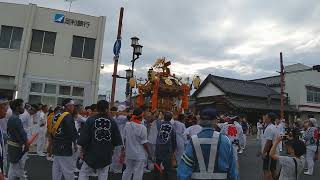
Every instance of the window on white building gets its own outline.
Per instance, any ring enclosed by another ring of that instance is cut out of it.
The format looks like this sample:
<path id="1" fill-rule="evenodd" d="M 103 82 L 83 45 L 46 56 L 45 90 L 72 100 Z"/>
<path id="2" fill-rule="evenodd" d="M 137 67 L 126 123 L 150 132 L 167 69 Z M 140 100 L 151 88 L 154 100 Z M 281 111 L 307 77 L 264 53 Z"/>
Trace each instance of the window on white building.
<path id="1" fill-rule="evenodd" d="M 84 93 L 84 89 L 83 87 L 62 85 L 49 83 L 36 82 L 32 82 L 31 84 L 29 98 L 29 103 L 34 104 L 40 103 L 48 105 L 54 107 L 58 104 L 61 105 L 63 100 L 67 98 L 72 98 L 75 102 L 79 104 L 83 104 Z"/>
<path id="2" fill-rule="evenodd" d="M 56 102 L 56 97 L 54 96 L 42 96 L 41 103 L 44 104 L 54 107 L 57 103 Z"/>
<path id="3" fill-rule="evenodd" d="M 21 40 L 23 32 L 23 28 L 10 26 L 6 26 L 2 25 L 1 27 L 0 42 L 0 48 L 18 49 L 20 49 Z"/>
<path id="4" fill-rule="evenodd" d="M 66 95 L 70 96 L 71 94 L 71 86 L 59 86 L 59 94 L 62 95 Z"/>
<path id="5" fill-rule="evenodd" d="M 58 100 L 57 104 L 60 105 L 62 105 L 63 100 L 67 99 L 68 98 L 59 97 Z"/>
<path id="6" fill-rule="evenodd" d="M 30 95 L 29 98 L 29 102 L 27 103 L 33 104 L 37 104 L 41 103 L 41 96 L 39 95 Z"/>
<path id="7" fill-rule="evenodd" d="M 84 88 L 78 87 L 73 87 L 72 94 L 72 96 L 80 96 L 80 97 L 84 96 Z"/>
<path id="8" fill-rule="evenodd" d="M 37 83 L 33 82 L 32 84 L 31 82 L 31 87 L 30 92 L 36 92 L 41 93 L 42 91 L 43 84 L 41 83 Z"/>
<path id="9" fill-rule="evenodd" d="M 45 84 L 45 88 L 44 93 L 52 94 L 56 94 L 56 90 L 58 90 L 56 88 L 57 86 L 53 84 Z"/>
<path id="10" fill-rule="evenodd" d="M 92 38 L 81 37 L 79 36 L 73 36 L 73 42 L 71 56 L 73 57 L 89 59 L 94 59 L 95 43 L 96 40 Z"/>
<path id="11" fill-rule="evenodd" d="M 56 37 L 56 32 L 52 32 L 37 30 L 33 30 L 32 33 L 32 38 L 31 42 L 30 51 L 43 53 L 54 54 L 54 50 Z"/>
<path id="12" fill-rule="evenodd" d="M 307 102 L 310 103 L 320 103 L 320 88 L 313 87 L 309 86 L 306 87 L 307 93 Z"/>

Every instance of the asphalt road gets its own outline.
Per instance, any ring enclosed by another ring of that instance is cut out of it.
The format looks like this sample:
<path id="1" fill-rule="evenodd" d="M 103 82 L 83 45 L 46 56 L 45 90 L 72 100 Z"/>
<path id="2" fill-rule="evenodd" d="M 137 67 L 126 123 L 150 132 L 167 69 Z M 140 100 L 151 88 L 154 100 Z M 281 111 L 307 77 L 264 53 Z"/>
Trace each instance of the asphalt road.
<path id="1" fill-rule="evenodd" d="M 248 137 L 248 145 L 246 151 L 239 156 L 240 162 L 240 174 L 241 180 L 262 180 L 262 160 L 256 156 L 259 147 L 258 143 L 255 139 Z M 27 162 L 27 169 L 29 177 L 28 180 L 51 180 L 51 167 L 52 163 L 44 159 L 46 158 L 42 158 L 35 156 L 31 156 Z M 315 174 L 312 176 L 302 176 L 302 180 L 320 180 L 320 164 L 318 160 L 315 169 Z M 121 180 L 121 175 L 116 175 L 110 174 L 108 179 L 115 180 Z M 144 180 L 153 180 L 152 174 L 145 174 Z M 174 180 L 177 178 L 173 177 L 170 179 Z M 95 180 L 95 178 L 91 178 L 90 180 Z"/>

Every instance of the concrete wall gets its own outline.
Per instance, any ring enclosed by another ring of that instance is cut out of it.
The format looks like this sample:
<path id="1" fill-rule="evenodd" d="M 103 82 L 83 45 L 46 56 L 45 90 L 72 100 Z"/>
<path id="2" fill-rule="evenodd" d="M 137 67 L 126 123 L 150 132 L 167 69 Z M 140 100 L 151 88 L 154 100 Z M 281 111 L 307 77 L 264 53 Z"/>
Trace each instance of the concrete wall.
<path id="1" fill-rule="evenodd" d="M 320 88 L 320 73 L 316 71 L 306 71 L 304 72 L 300 72 L 288 74 L 286 76 L 286 86 L 285 90 L 288 94 L 289 92 L 290 99 L 290 103 L 293 105 L 310 105 L 319 106 L 320 108 L 320 104 L 308 103 L 307 100 L 307 95 L 306 86 L 311 86 Z"/>
<path id="2" fill-rule="evenodd" d="M 0 73 L 1 75 L 16 76 L 17 69 L 17 65 L 19 61 L 19 50 L 13 50 L 1 49 L 0 47 Z"/>
<path id="3" fill-rule="evenodd" d="M 19 27 L 23 27 L 25 22 L 27 18 L 27 15 L 29 10 L 29 6 L 25 5 L 16 4 L 8 3 L 0 3 L 0 19 L 1 25 L 10 25 Z"/>
<path id="4" fill-rule="evenodd" d="M 27 20 L 28 13 L 29 7 L 27 6 L 15 4 L 5 3 L 0 3 L 0 29 L 2 24 L 3 25 L 14 26 L 24 28 L 25 21 Z M 19 50 L 7 49 L 0 49 L 0 62 L 1 64 L 0 69 L 0 73 L 1 75 L 5 75 L 16 76 L 16 72 L 18 71 L 18 67 L 17 65 L 19 62 Z"/>
<path id="5" fill-rule="evenodd" d="M 286 87 L 285 91 L 290 94 L 289 95 L 290 99 L 290 104 L 296 106 L 301 115 L 301 119 L 303 120 L 307 119 L 308 115 L 312 114 L 317 118 L 319 124 L 320 122 L 320 104 L 312 103 L 307 102 L 307 93 L 306 86 L 311 86 L 320 88 L 320 73 L 316 71 L 306 71 L 304 72 L 290 73 L 286 75 Z M 310 107 L 299 107 L 299 105 L 306 105 Z"/>

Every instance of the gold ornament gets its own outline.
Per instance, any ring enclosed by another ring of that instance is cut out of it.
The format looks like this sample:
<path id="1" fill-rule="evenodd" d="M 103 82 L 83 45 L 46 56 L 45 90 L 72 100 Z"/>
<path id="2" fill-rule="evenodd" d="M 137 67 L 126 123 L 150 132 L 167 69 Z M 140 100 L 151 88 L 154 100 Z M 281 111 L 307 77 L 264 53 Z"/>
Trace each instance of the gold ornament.
<path id="1" fill-rule="evenodd" d="M 166 78 L 165 81 L 166 84 L 170 86 L 174 84 L 173 83 L 169 78 Z"/>
<path id="2" fill-rule="evenodd" d="M 156 73 L 151 67 L 148 71 L 148 79 L 151 83 L 152 82 L 155 80 Z"/>
<path id="3" fill-rule="evenodd" d="M 199 76 L 195 76 L 197 77 L 194 77 L 193 81 L 193 85 L 195 89 L 198 89 L 200 85 L 201 81 L 200 77 Z"/>
<path id="4" fill-rule="evenodd" d="M 136 82 L 135 78 L 131 77 L 133 78 L 130 78 L 129 83 L 130 87 L 133 88 L 135 87 L 136 83 Z"/>

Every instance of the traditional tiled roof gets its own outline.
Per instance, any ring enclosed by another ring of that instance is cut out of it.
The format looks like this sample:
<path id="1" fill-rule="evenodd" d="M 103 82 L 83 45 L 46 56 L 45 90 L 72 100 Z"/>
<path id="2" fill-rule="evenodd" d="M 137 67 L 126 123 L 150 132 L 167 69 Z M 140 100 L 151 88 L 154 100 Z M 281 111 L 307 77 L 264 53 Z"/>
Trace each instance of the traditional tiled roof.
<path id="1" fill-rule="evenodd" d="M 213 75 L 209 74 L 205 81 L 201 84 L 200 88 L 194 93 L 195 97 L 207 83 L 210 82 L 214 84 L 216 86 L 221 90 L 226 93 L 245 96 L 258 97 L 268 98 L 270 96 L 273 98 L 278 98 L 281 96 L 276 91 L 269 87 L 264 84 L 251 81 L 242 80 L 223 77 Z"/>
<path id="2" fill-rule="evenodd" d="M 269 77 L 262 78 L 251 80 L 253 82 L 262 83 L 267 85 L 271 87 L 275 87 L 280 86 L 281 79 L 280 76 L 273 76 Z"/>
<path id="3" fill-rule="evenodd" d="M 271 87 L 280 87 L 281 78 L 280 75 L 276 75 L 278 76 L 273 76 L 261 78 L 251 80 L 251 81 L 265 84 Z M 300 63 L 295 63 L 297 64 L 288 65 L 284 67 L 286 75 L 287 74 L 295 73 L 310 69 L 311 67 L 305 65 Z"/>
<path id="4" fill-rule="evenodd" d="M 251 100 L 237 99 L 231 98 L 227 98 L 227 102 L 228 101 L 233 105 L 238 108 L 248 109 L 252 109 L 269 110 L 279 110 L 280 108 L 280 102 L 278 101 L 276 102 L 272 101 L 269 103 L 265 100 L 260 100 L 260 101 L 256 99 L 255 100 L 249 99 Z M 296 110 L 294 108 L 289 106 L 290 105 L 285 105 L 285 111 L 292 111 Z"/>

